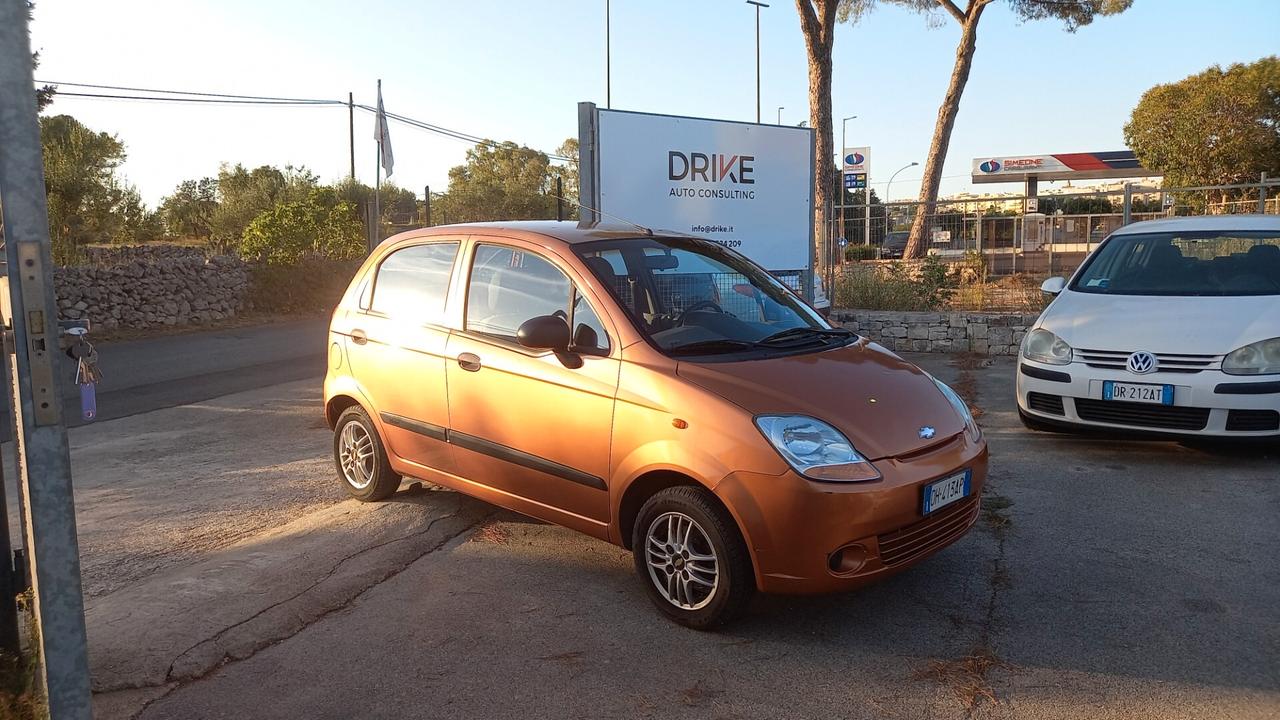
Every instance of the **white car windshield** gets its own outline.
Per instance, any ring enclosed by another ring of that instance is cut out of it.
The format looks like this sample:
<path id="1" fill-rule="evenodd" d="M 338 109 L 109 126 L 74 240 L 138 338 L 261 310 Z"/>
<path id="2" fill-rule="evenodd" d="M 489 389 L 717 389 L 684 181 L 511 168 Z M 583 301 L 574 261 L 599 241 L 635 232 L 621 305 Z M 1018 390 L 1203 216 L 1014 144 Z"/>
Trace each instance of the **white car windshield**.
<path id="1" fill-rule="evenodd" d="M 594 274 L 612 291 L 640 331 L 657 347 L 670 355 L 681 356 L 810 351 L 838 342 L 847 342 L 854 334 L 841 328 L 833 328 L 770 274 L 739 255 L 712 242 L 695 239 L 650 237 L 589 243 L 576 248 Z"/>
<path id="2" fill-rule="evenodd" d="M 1280 294 L 1280 233 L 1273 231 L 1197 231 L 1181 233 L 1174 232 L 1119 234 L 1111 237 L 1089 258 L 1070 288 L 1076 292 L 1117 295 L 1204 296 L 1247 296 Z"/>

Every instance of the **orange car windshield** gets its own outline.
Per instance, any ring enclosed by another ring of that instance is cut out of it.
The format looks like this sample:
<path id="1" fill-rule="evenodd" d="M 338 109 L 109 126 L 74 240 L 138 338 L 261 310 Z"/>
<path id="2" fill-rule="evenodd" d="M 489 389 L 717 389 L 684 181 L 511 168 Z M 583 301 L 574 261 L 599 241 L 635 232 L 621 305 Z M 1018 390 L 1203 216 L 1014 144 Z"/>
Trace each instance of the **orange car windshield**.
<path id="1" fill-rule="evenodd" d="M 712 355 L 782 349 L 806 349 L 826 346 L 835 338 L 847 338 L 851 333 L 831 326 L 773 276 L 741 256 L 711 242 L 696 239 L 648 237 L 590 243 L 576 248 L 588 267 L 626 309 L 634 324 L 654 345 L 668 354 L 679 356 Z"/>

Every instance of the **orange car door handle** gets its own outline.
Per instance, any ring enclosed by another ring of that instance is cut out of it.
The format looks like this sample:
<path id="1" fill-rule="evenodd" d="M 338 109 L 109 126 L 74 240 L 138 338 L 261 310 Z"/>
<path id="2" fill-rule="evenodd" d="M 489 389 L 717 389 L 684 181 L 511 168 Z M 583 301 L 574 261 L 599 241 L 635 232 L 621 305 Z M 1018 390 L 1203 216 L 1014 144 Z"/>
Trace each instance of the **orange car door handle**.
<path id="1" fill-rule="evenodd" d="M 462 353 L 457 358 L 459 366 L 464 370 L 471 372 L 475 372 L 480 370 L 482 365 L 480 359 L 477 355 L 470 353 Z"/>
<path id="2" fill-rule="evenodd" d="M 368 339 L 366 332 L 361 329 L 352 329 L 350 332 L 350 336 L 353 342 L 359 345 L 363 345 L 367 343 Z"/>

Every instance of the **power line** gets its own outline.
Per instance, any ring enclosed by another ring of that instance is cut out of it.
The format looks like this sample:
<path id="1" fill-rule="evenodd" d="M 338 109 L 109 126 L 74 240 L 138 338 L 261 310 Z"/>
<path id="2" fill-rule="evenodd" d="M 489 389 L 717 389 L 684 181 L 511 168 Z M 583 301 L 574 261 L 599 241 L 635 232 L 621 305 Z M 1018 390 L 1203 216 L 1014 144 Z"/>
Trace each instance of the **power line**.
<path id="1" fill-rule="evenodd" d="M 483 145 L 493 148 L 499 148 L 503 144 L 496 141 L 448 129 L 405 116 L 383 110 L 388 118 L 407 125 L 477 145 Z M 578 159 L 549 153 L 543 153 L 548 159 L 563 162 L 576 163 Z M 356 103 L 355 107 L 367 112 L 376 114 L 376 108 Z"/>
<path id="2" fill-rule="evenodd" d="M 130 95 L 103 93 L 71 92 L 58 91 L 61 96 L 102 99 L 210 104 L 288 106 L 292 105 L 313 106 L 347 106 L 347 101 L 309 98 L 296 98 L 149 88 L 98 84 L 36 80 L 39 85 L 64 85 L 74 87 L 176 96 L 172 97 L 159 97 L 152 95 Z M 501 143 L 468 133 L 447 128 L 396 113 L 385 112 L 389 119 L 423 130 L 468 143 L 496 148 L 501 147 Z M 544 153 L 550 160 L 577 164 L 577 159 L 550 153 Z M 376 114 L 376 108 L 361 104 L 354 104 L 357 109 Z"/>
<path id="3" fill-rule="evenodd" d="M 228 98 L 247 100 L 282 101 L 305 103 L 314 103 L 325 104 L 340 103 L 346 105 L 345 101 L 337 100 L 279 97 L 176 90 L 133 87 L 56 81 L 36 80 L 35 84 L 48 85 L 64 85 L 76 87 L 134 92 Z"/>
<path id="4" fill-rule="evenodd" d="M 231 98 L 199 98 L 163 97 L 136 95 L 67 92 L 59 91 L 57 96 L 146 101 L 215 104 L 232 104 L 255 105 L 320 107 L 341 105 L 345 106 L 346 102 L 331 101 L 260 100 L 235 99 Z"/>

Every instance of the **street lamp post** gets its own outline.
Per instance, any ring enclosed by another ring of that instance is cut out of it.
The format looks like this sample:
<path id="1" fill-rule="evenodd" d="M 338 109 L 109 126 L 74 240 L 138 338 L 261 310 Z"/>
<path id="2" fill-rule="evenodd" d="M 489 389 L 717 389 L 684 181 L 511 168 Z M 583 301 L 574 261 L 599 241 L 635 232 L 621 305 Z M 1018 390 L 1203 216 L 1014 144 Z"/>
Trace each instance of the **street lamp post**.
<path id="1" fill-rule="evenodd" d="M 782 105 L 777 108 L 777 124 L 781 126 L 781 112 L 785 109 Z"/>
<path id="2" fill-rule="evenodd" d="M 843 171 L 845 164 L 845 155 L 847 144 L 846 136 L 847 134 L 847 121 L 853 119 L 857 119 L 856 115 L 842 118 L 842 130 L 840 155 L 841 159 L 840 167 L 842 171 L 841 174 L 841 183 L 839 191 L 840 202 L 839 213 L 840 231 L 842 236 L 845 226 L 845 207 L 847 195 L 847 190 L 844 186 L 845 179 Z"/>
<path id="3" fill-rule="evenodd" d="M 761 123 L 761 84 L 760 80 L 761 76 L 760 69 L 760 8 L 769 6 L 768 4 L 754 0 L 746 0 L 747 4 L 755 6 L 756 26 L 756 75 L 757 123 Z"/>
<path id="4" fill-rule="evenodd" d="M 895 179 L 897 174 L 911 167 L 919 165 L 919 162 L 912 162 L 894 172 L 891 176 L 887 184 L 886 188 L 885 203 L 891 202 L 889 194 L 893 180 Z M 889 226 L 890 218 L 886 206 L 886 234 L 889 230 Z"/>
<path id="5" fill-rule="evenodd" d="M 606 0 L 606 108 L 611 110 L 611 25 L 610 10 L 611 0 Z"/>

